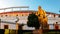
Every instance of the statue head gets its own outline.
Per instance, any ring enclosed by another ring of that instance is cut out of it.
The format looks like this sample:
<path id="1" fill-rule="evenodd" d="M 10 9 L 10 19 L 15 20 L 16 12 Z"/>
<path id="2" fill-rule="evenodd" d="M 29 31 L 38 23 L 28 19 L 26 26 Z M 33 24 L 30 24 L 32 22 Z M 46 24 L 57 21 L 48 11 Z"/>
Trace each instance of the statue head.
<path id="1" fill-rule="evenodd" d="M 38 10 L 42 9 L 41 8 L 41 6 L 38 6 Z"/>

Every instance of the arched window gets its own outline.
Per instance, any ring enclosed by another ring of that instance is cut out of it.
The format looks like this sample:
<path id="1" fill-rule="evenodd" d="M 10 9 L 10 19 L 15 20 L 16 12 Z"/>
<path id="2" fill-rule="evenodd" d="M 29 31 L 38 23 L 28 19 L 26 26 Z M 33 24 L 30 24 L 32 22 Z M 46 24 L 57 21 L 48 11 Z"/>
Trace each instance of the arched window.
<path id="1" fill-rule="evenodd" d="M 23 14 L 22 15 L 23 17 Z"/>
<path id="2" fill-rule="evenodd" d="M 5 15 L 6 17 L 8 16 L 6 15 Z"/>
<path id="3" fill-rule="evenodd" d="M 56 16 L 54 13 L 54 18 Z"/>
<path id="4" fill-rule="evenodd" d="M 18 16 L 18 15 L 19 14 L 15 15 Z"/>

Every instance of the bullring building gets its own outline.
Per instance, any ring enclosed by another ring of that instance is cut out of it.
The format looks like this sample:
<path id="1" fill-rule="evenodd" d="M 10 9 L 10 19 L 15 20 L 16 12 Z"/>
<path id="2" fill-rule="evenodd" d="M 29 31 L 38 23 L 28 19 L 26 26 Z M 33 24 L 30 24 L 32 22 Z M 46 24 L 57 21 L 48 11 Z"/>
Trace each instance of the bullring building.
<path id="1" fill-rule="evenodd" d="M 36 28 L 32 27 L 28 27 L 27 24 L 28 19 L 27 21 L 27 19 L 30 13 L 31 14 L 33 12 L 38 12 L 34 10 L 28 10 L 29 7 L 25 6 L 21 6 L 23 7 L 14 7 L 4 8 L 0 9 L 1 10 L 5 11 L 1 13 L 0 14 L 0 29 L 12 29 L 16 30 L 17 29 L 21 29 L 21 24 L 24 24 L 22 27 L 23 30 L 34 30 Z M 52 24 L 56 22 L 58 22 L 58 24 L 60 24 L 60 14 L 53 13 L 49 12 L 45 12 L 48 14 L 46 14 L 48 18 L 48 24 Z M 53 29 L 55 28 L 51 25 L 49 25 L 49 29 Z M 12 11 L 4 12 L 6 11 L 8 10 L 6 9 L 10 10 Z M 23 8 L 27 10 L 25 10 L 21 9 Z M 17 9 L 16 10 L 16 8 L 17 8 Z M 18 25 L 17 26 L 17 24 L 18 24 Z M 60 27 L 59 28 L 60 30 Z M 60 25 L 59 25 L 59 26 L 60 26 Z"/>

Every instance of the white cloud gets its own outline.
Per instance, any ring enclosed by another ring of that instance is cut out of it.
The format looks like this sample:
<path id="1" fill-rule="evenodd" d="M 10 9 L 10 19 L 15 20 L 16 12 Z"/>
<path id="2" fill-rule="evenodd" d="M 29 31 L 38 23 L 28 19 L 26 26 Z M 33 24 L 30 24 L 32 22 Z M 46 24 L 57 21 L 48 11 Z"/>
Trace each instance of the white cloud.
<path id="1" fill-rule="evenodd" d="M 12 6 L 12 2 L 15 0 L 0 0 L 0 8 L 4 8 L 7 7 Z"/>
<path id="2" fill-rule="evenodd" d="M 0 9 L 3 8 L 9 7 L 13 6 L 13 3 L 12 5 L 13 1 L 16 1 L 14 0 L 0 0 Z M 2 12 L 4 11 L 0 11 L 0 13 Z"/>

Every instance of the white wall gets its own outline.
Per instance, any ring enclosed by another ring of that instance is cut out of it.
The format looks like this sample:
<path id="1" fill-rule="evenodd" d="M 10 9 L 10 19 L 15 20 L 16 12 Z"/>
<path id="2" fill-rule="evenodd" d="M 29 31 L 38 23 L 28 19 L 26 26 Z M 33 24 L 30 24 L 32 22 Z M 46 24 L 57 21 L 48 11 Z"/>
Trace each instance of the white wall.
<path id="1" fill-rule="evenodd" d="M 56 18 L 58 17 L 54 18 L 50 17 L 48 19 L 48 24 L 53 24 L 57 22 L 58 22 L 58 24 L 60 24 L 60 18 Z M 51 29 L 54 29 L 54 26 L 53 25 L 49 25 L 50 30 Z M 60 25 L 59 25 L 59 29 L 60 29 Z"/>
<path id="2" fill-rule="evenodd" d="M 8 29 L 16 29 L 16 25 L 14 24 L 5 23 L 1 23 L 1 29 L 4 29 L 4 25 L 8 25 Z"/>
<path id="3" fill-rule="evenodd" d="M 48 24 L 52 24 L 56 22 L 60 23 L 59 20 L 60 22 L 60 18 L 55 18 L 49 17 L 48 20 Z"/>
<path id="4" fill-rule="evenodd" d="M 35 30 L 35 28 L 33 27 L 29 27 L 26 25 L 24 25 L 23 28 L 23 30 Z"/>
<path id="5" fill-rule="evenodd" d="M 47 17 L 48 17 L 48 24 L 52 24 L 56 22 L 58 22 L 60 24 L 60 18 L 58 18 L 58 16 L 55 17 L 55 18 L 52 16 L 52 14 L 49 15 Z M 19 20 L 17 23 L 19 23 L 19 24 L 27 24 L 27 22 L 28 21 L 27 18 L 28 18 L 28 16 L 18 16 Z M 4 29 L 4 25 L 6 25 L 6 24 L 9 25 L 9 29 L 16 29 L 16 25 L 15 24 L 9 24 L 9 23 L 1 23 L 1 29 Z M 15 22 L 16 17 L 1 17 L 0 19 L 2 19 L 3 21 L 5 20 L 5 21 Z M 25 29 L 30 29 L 30 27 L 28 27 L 26 25 L 25 26 L 23 26 L 23 28 L 25 30 Z M 50 25 L 50 29 L 53 29 L 54 27 Z M 8 20 L 7 18 L 9 18 Z M 3 19 L 4 18 L 4 20 Z M 10 19 L 10 20 L 9 20 Z"/>

